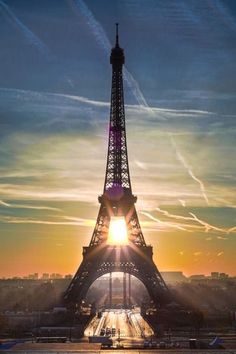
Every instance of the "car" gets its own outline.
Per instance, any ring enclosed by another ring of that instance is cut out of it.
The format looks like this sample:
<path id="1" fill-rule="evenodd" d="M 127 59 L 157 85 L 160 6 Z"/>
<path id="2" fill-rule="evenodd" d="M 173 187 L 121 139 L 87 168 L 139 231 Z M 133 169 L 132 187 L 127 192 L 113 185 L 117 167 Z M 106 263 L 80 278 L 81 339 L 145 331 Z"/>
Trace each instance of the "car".
<path id="1" fill-rule="evenodd" d="M 166 343 L 164 342 L 160 342 L 159 345 L 160 350 L 161 349 L 165 349 L 166 347 Z"/>
<path id="2" fill-rule="evenodd" d="M 147 340 L 146 339 L 143 343 L 143 347 L 146 348 L 148 348 L 150 346 L 150 342 Z"/>
<path id="3" fill-rule="evenodd" d="M 157 342 L 155 341 L 151 341 L 151 343 L 150 343 L 152 348 L 157 348 Z"/>

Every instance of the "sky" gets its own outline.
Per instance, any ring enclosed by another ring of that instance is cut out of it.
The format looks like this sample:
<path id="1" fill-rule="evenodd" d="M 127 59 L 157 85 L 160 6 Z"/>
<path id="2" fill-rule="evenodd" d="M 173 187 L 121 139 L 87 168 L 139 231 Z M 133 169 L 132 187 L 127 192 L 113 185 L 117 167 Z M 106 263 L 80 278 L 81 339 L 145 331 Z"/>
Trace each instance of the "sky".
<path id="1" fill-rule="evenodd" d="M 110 49 L 114 42 L 116 21 L 120 23 L 120 44 L 125 50 L 124 88 L 125 92 L 127 139 L 133 193 L 138 196 L 137 209 L 146 242 L 154 247 L 154 259 L 160 271 L 182 270 L 185 274 L 209 274 L 212 270 L 236 275 L 235 247 L 236 243 L 236 146 L 236 4 L 234 0 L 66 0 L 0 0 L 0 246 L 0 276 L 23 275 L 34 272 L 75 273 L 82 259 L 82 247 L 89 243 L 99 208 L 97 198 L 103 189 L 107 148 L 111 80 Z"/>

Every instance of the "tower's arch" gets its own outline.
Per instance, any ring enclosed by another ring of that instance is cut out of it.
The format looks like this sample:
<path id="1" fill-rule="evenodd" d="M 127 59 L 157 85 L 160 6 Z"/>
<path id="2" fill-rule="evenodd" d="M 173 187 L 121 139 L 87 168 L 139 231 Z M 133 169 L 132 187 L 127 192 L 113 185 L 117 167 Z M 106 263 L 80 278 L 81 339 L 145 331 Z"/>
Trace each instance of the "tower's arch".
<path id="1" fill-rule="evenodd" d="M 84 300 L 85 304 L 95 304 L 97 309 L 115 309 L 128 308 L 130 309 L 134 306 L 142 306 L 143 303 L 150 303 L 150 298 L 147 290 L 143 283 L 135 276 L 128 273 L 118 272 L 111 272 L 105 274 L 97 279 L 93 282 L 88 290 Z"/>
<path id="2" fill-rule="evenodd" d="M 85 297 L 88 290 L 95 280 L 107 273 L 117 272 L 121 272 L 129 274 L 139 279 L 145 286 L 151 299 L 158 308 L 170 301 L 170 293 L 159 272 L 152 258 L 152 247 L 150 246 L 143 247 L 131 245 L 117 247 L 119 246 L 100 245 L 102 246 L 88 247 L 84 247 L 83 257 L 83 261 L 80 266 L 64 296 L 64 301 L 68 304 L 72 304 L 81 303 Z"/>

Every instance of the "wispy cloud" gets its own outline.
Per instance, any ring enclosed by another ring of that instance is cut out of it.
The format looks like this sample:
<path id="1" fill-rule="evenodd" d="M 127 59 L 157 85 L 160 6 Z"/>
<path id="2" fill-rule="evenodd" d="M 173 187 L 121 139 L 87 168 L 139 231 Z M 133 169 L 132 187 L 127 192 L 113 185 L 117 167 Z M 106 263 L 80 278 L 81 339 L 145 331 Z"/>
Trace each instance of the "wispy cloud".
<path id="1" fill-rule="evenodd" d="M 23 125 L 25 130 L 29 130 L 32 128 L 35 132 L 35 125 L 41 129 L 53 126 L 59 129 L 62 123 L 68 129 L 75 129 L 75 127 L 82 127 L 84 130 L 85 126 L 98 129 L 98 122 L 104 121 L 104 119 L 109 113 L 110 102 L 94 100 L 79 95 L 63 94 L 55 92 L 46 92 L 0 87 L 0 102 L 6 110 L 15 111 L 16 116 L 24 112 L 24 120 L 17 121 L 17 126 L 18 130 Z M 159 121 L 159 133 L 164 135 L 169 128 L 169 120 L 178 119 L 182 121 L 184 116 L 188 120 L 211 115 L 211 113 L 194 110 L 183 110 L 164 108 L 150 107 L 152 111 L 152 115 L 148 115 L 148 123 L 156 126 Z M 135 123 L 138 129 L 147 127 L 147 121 L 142 120 L 147 114 L 145 106 L 131 105 L 126 105 L 127 115 L 131 121 L 135 119 Z M 6 118 L 5 126 L 8 127 L 11 122 L 15 123 L 13 113 L 10 120 Z M 32 121 L 32 111 L 35 112 L 34 118 Z M 25 103 L 19 106 L 21 102 Z M 80 118 L 77 120 L 78 114 Z M 181 134 L 185 134 L 182 130 Z M 27 113 L 31 115 L 28 117 Z"/>
<path id="2" fill-rule="evenodd" d="M 218 257 L 222 256 L 224 253 L 223 251 L 222 251 L 218 253 L 217 256 Z"/>
<path id="3" fill-rule="evenodd" d="M 202 255 L 202 252 L 201 251 L 197 251 L 193 253 L 194 256 L 198 256 Z"/>
<path id="4" fill-rule="evenodd" d="M 97 21 L 91 10 L 88 7 L 83 0 L 70 0 L 70 3 L 74 2 L 83 16 L 86 20 L 89 27 L 94 35 L 96 40 L 98 44 L 105 52 L 108 57 L 111 49 L 111 44 L 101 23 Z M 134 78 L 132 74 L 128 71 L 126 67 L 124 69 L 124 78 L 132 92 L 138 103 L 142 106 L 146 107 L 151 113 L 152 111 L 140 89 L 138 82 Z"/>
<path id="5" fill-rule="evenodd" d="M 82 96 L 65 94 L 51 92 L 43 91 L 24 90 L 22 89 L 10 88 L 0 87 L 0 92 L 7 93 L 9 94 L 9 97 L 14 98 L 18 100 L 22 99 L 23 100 L 28 99 L 29 102 L 35 100 L 35 101 L 39 100 L 43 101 L 58 98 L 58 100 L 62 99 L 66 99 L 69 101 L 74 101 L 87 104 L 94 106 L 101 107 L 109 107 L 110 103 L 108 102 L 96 101 Z M 55 101 L 51 101 L 52 103 Z"/>
<path id="6" fill-rule="evenodd" d="M 10 204 L 7 203 L 1 200 L 0 201 L 0 205 L 7 206 L 5 207 L 10 207 Z"/>
<path id="7" fill-rule="evenodd" d="M 0 10 L 7 18 L 9 20 L 16 26 L 27 40 L 27 41 L 38 49 L 38 51 L 47 56 L 49 55 L 49 50 L 42 40 L 31 31 L 14 13 L 11 9 L 4 1 L 0 0 Z"/>
<path id="8" fill-rule="evenodd" d="M 201 225 L 202 225 L 205 232 L 209 232 L 211 230 L 217 231 L 221 233 L 228 234 L 236 229 L 234 228 L 229 228 L 231 229 L 225 228 L 221 228 L 204 221 L 195 215 L 194 213 L 190 212 L 188 214 L 192 216 L 185 216 L 173 214 L 169 212 L 158 207 L 157 206 L 156 210 L 163 215 L 169 218 L 175 219 L 178 220 L 192 221 L 196 222 Z M 195 227 L 197 225 L 191 224 L 184 224 L 184 225 L 180 223 L 179 225 L 185 227 L 185 231 L 188 227 L 191 229 Z M 217 236 L 218 239 L 223 240 L 228 240 L 228 238 L 226 237 L 221 236 Z M 149 218 L 150 216 L 157 221 L 158 219 L 157 219 L 149 214 Z M 211 240 L 211 237 L 210 237 L 205 240 Z"/>
<path id="9" fill-rule="evenodd" d="M 47 206 L 40 206 L 24 204 L 10 204 L 5 202 L 1 200 L 0 201 L 0 205 L 2 205 L 9 208 L 18 209 L 28 209 L 43 210 L 60 211 L 61 211 L 61 209 Z"/>
<path id="10" fill-rule="evenodd" d="M 52 188 L 45 186 L 41 186 L 36 190 L 34 185 L 28 185 L 26 189 L 20 185 L 10 185 L 0 184 L 0 193 L 9 199 L 35 200 L 52 201 L 52 200 L 57 201 L 81 201 L 94 203 L 94 196 L 96 191 L 82 189 L 84 190 L 80 191 L 79 192 L 78 188 L 73 188 L 69 187 L 66 189 L 62 187 Z"/>
<path id="11" fill-rule="evenodd" d="M 233 227 L 228 229 L 228 233 L 232 233 L 232 232 L 236 231 L 236 226 Z"/>
<path id="12" fill-rule="evenodd" d="M 228 240 L 228 237 L 217 236 L 217 239 L 222 240 Z M 229 233 L 229 230 L 228 231 Z"/>
<path id="13" fill-rule="evenodd" d="M 215 14 L 218 14 L 219 18 L 223 21 L 225 25 L 233 31 L 236 32 L 236 27 L 235 20 L 231 15 L 226 5 L 220 0 L 215 0 L 213 3 L 211 0 L 207 0 L 208 5 L 211 7 Z"/>
<path id="14" fill-rule="evenodd" d="M 54 225 L 62 225 L 75 226 L 79 226 L 90 227 L 94 225 L 94 221 L 80 218 L 69 218 L 65 217 L 66 221 L 60 220 L 45 220 L 33 218 L 29 218 L 10 216 L 0 216 L 0 222 L 11 224 L 33 224 Z"/>
<path id="15" fill-rule="evenodd" d="M 193 180 L 199 184 L 202 195 L 207 205 L 209 205 L 209 201 L 207 196 L 204 184 L 202 180 L 201 180 L 195 175 L 190 167 L 186 161 L 186 160 L 182 154 L 180 152 L 178 148 L 175 140 L 174 140 L 172 135 L 170 135 L 171 142 L 176 154 L 177 159 L 178 159 L 187 171 L 189 175 Z"/>
<path id="16" fill-rule="evenodd" d="M 227 234 L 228 232 L 228 230 L 223 228 L 220 228 L 210 224 L 205 221 L 202 220 L 197 217 L 194 213 L 190 212 L 189 214 L 194 218 L 192 219 L 196 221 L 200 224 L 204 226 L 205 230 L 205 232 L 207 232 L 211 230 L 213 230 L 225 233 Z"/>
<path id="17" fill-rule="evenodd" d="M 176 223 L 174 223 L 162 221 L 155 217 L 149 213 L 144 211 L 140 211 L 140 215 L 141 214 L 145 216 L 154 221 L 160 225 L 164 226 L 164 228 L 172 228 L 184 231 L 188 231 L 187 229 L 180 225 Z"/>
<path id="18" fill-rule="evenodd" d="M 138 160 L 136 160 L 134 161 L 137 166 L 142 170 L 147 170 L 147 168 L 146 164 Z"/>
<path id="19" fill-rule="evenodd" d="M 180 204 L 184 207 L 186 206 L 186 201 L 182 199 L 179 199 Z"/>

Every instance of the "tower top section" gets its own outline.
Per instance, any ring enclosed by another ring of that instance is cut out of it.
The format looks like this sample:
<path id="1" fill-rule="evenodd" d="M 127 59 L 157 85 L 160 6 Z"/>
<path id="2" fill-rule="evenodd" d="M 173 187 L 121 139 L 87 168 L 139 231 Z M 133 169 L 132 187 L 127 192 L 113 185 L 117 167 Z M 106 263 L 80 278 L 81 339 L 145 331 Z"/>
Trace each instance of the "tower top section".
<path id="1" fill-rule="evenodd" d="M 112 48 L 110 59 L 110 63 L 112 64 L 114 68 L 121 68 L 125 61 L 124 52 L 124 51 L 119 45 L 119 25 L 120 24 L 116 23 L 116 40 L 115 47 Z"/>

